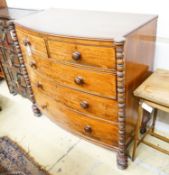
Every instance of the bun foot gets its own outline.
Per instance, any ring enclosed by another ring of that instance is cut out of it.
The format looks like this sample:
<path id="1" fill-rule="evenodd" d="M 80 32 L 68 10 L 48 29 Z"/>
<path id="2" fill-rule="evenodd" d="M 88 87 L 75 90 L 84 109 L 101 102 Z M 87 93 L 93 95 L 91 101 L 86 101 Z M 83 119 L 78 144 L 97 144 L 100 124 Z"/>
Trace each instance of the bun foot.
<path id="1" fill-rule="evenodd" d="M 40 110 L 39 109 L 36 104 L 33 104 L 32 108 L 33 110 L 33 112 L 36 117 L 40 117 L 42 115 Z"/>
<path id="2" fill-rule="evenodd" d="M 128 163 L 127 156 L 125 155 L 120 155 L 120 153 L 118 153 L 117 158 L 117 165 L 119 169 L 123 170 L 127 168 L 128 167 Z"/>

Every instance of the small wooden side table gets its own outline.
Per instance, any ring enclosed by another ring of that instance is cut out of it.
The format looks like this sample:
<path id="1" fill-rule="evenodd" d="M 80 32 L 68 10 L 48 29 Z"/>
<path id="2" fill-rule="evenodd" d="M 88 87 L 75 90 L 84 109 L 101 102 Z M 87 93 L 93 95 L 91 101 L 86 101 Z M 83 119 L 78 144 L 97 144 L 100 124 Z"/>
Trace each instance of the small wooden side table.
<path id="1" fill-rule="evenodd" d="M 138 116 L 135 133 L 134 142 L 133 152 L 132 156 L 132 160 L 134 160 L 137 146 L 142 142 L 143 143 L 151 147 L 169 155 L 169 150 L 166 150 L 145 140 L 144 139 L 147 134 L 150 134 L 155 137 L 168 143 L 169 143 L 169 138 L 167 138 L 156 133 L 155 132 L 155 125 L 157 113 L 158 109 L 169 113 L 169 70 L 166 70 L 158 69 L 134 91 L 134 95 L 140 99 L 139 102 Z M 152 123 L 150 127 L 147 131 L 142 137 L 141 140 L 139 137 L 141 124 L 143 117 L 143 111 L 147 106 L 147 110 L 149 109 L 152 116 Z"/>

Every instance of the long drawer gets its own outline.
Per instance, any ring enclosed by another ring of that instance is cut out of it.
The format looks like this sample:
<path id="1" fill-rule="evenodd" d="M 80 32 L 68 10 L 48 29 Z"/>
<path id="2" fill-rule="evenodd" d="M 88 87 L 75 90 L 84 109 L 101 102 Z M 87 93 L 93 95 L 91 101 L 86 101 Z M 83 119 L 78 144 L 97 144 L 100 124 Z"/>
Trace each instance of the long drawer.
<path id="1" fill-rule="evenodd" d="M 115 68 L 115 50 L 113 47 L 107 46 L 88 45 L 84 44 L 78 44 L 73 41 L 70 43 L 61 41 L 53 40 L 48 40 L 48 50 L 50 57 L 54 58 L 57 60 L 72 62 L 74 63 L 88 65 L 96 66 L 106 68 Z"/>
<path id="2" fill-rule="evenodd" d="M 59 103 L 58 103 L 51 98 L 39 92 L 38 91 L 35 95 L 36 100 L 39 107 L 39 108 L 55 122 L 59 125 L 66 129 L 83 136 L 89 139 L 93 139 L 103 144 L 108 145 L 109 145 L 111 148 L 113 144 L 116 148 L 117 147 L 118 137 L 118 124 L 114 125 L 106 122 L 90 118 L 80 113 L 78 113 L 65 107 L 65 106 Z"/>
<path id="3" fill-rule="evenodd" d="M 30 71 L 30 76 L 32 84 L 32 87 L 35 94 L 41 92 L 47 95 L 52 97 L 53 99 L 59 103 L 63 104 L 68 107 L 83 113 L 87 115 L 90 115 L 106 120 L 117 122 L 118 118 L 117 114 L 118 108 L 118 106 L 117 101 L 89 94 L 75 90 L 62 86 L 58 85 L 54 82 L 48 80 L 38 73 L 35 73 L 33 70 L 31 73 Z"/>
<path id="4" fill-rule="evenodd" d="M 82 67 L 76 67 L 74 66 L 61 64 L 56 62 L 52 59 L 47 58 L 43 58 L 36 56 L 29 57 L 25 56 L 26 60 L 26 62 L 29 72 L 36 70 L 37 71 L 42 74 L 48 78 L 53 80 L 59 84 L 64 85 L 69 87 L 87 92 L 101 96 L 109 97 L 115 99 L 116 97 L 116 77 L 113 72 L 103 72 L 95 71 L 91 69 L 86 69 Z"/>

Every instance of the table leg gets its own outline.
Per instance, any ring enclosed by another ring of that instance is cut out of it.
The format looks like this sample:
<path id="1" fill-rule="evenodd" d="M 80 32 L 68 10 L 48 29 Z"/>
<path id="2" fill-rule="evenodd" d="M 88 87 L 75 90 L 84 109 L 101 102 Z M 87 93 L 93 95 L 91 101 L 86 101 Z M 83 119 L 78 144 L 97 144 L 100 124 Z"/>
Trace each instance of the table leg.
<path id="1" fill-rule="evenodd" d="M 139 102 L 138 117 L 136 125 L 135 134 L 134 139 L 134 143 L 132 157 L 132 161 L 134 161 L 135 157 L 136 150 L 139 138 L 140 128 L 142 122 L 143 116 L 143 114 L 142 101 Z"/>
<path id="2" fill-rule="evenodd" d="M 153 113 L 153 117 L 152 128 L 152 133 L 154 133 L 155 125 L 156 120 L 157 116 L 157 114 L 158 110 L 155 108 Z"/>

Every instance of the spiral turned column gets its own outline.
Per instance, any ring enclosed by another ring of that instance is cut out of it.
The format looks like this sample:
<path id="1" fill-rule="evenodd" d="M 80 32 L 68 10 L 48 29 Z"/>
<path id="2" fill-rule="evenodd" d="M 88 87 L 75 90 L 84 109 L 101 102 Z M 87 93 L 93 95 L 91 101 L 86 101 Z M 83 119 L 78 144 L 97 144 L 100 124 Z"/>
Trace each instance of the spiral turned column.
<path id="1" fill-rule="evenodd" d="M 16 53 L 18 57 L 20 65 L 21 73 L 22 73 L 25 80 L 27 89 L 29 94 L 29 97 L 33 104 L 32 107 L 33 111 L 35 116 L 41 116 L 41 113 L 37 106 L 34 96 L 31 86 L 31 84 L 28 74 L 26 67 L 24 63 L 24 61 L 21 49 L 18 41 L 17 36 L 15 29 L 14 23 L 11 21 L 9 21 L 7 25 L 8 25 L 8 30 L 10 31 L 11 37 L 12 38 Z"/>
<path id="2" fill-rule="evenodd" d="M 116 60 L 117 78 L 117 89 L 118 107 L 118 113 L 119 131 L 119 138 L 118 147 L 119 147 L 117 155 L 117 163 L 120 169 L 124 169 L 127 168 L 128 164 L 127 158 L 126 147 L 126 139 L 125 118 L 125 63 L 123 49 L 124 51 L 124 44 L 125 40 L 123 39 L 115 42 L 116 52 Z"/>

